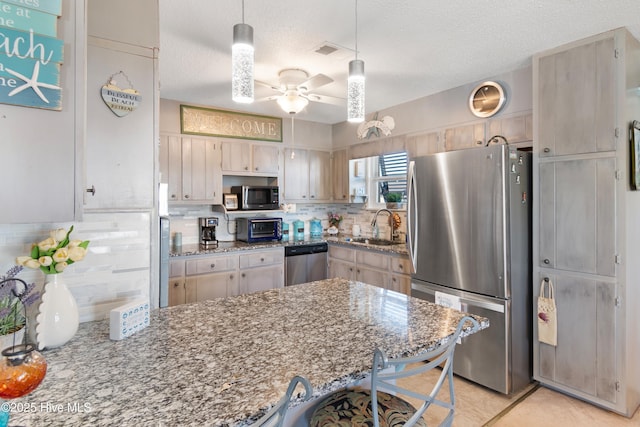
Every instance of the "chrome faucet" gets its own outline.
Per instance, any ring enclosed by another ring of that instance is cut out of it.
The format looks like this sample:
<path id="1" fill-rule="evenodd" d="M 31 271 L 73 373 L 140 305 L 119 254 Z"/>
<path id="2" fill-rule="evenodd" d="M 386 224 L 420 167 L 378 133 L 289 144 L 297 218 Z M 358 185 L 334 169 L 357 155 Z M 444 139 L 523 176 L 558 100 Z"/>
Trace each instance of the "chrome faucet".
<path id="1" fill-rule="evenodd" d="M 371 225 L 375 234 L 376 230 L 375 232 L 377 225 L 377 219 L 378 215 L 382 212 L 387 212 L 390 217 L 394 214 L 388 209 L 384 208 L 383 209 L 379 209 L 375 214 L 371 223 Z M 393 240 L 393 227 L 390 227 L 390 236 L 389 240 Z M 375 236 L 373 237 L 377 237 L 379 236 Z"/>

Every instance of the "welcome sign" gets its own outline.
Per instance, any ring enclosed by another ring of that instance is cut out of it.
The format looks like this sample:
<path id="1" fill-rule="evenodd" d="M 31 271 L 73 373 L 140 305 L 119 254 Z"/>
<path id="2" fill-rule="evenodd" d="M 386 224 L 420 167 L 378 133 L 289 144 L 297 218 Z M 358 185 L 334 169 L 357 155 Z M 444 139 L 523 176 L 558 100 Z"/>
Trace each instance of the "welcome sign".
<path id="1" fill-rule="evenodd" d="M 60 79 L 60 66 L 63 61 L 63 40 L 56 39 L 58 17 L 61 16 L 61 0 L 0 0 L 0 103 L 56 110 L 62 110 Z"/>

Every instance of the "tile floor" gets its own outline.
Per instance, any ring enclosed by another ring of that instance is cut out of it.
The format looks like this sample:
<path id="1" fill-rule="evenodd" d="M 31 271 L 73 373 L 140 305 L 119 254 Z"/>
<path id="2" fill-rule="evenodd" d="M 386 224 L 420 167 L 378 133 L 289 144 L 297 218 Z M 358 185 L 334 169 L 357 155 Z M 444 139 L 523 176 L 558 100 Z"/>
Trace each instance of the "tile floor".
<path id="1" fill-rule="evenodd" d="M 557 426 L 568 427 L 609 427 L 640 426 L 640 410 L 630 419 L 602 409 L 582 401 L 544 387 L 533 384 L 511 396 L 506 396 L 455 376 L 454 383 L 456 398 L 456 409 L 453 427 L 553 427 Z M 401 380 L 410 387 L 427 391 L 435 381 L 438 373 L 432 372 L 419 377 Z M 446 416 L 446 410 L 439 407 L 430 407 L 425 416 L 428 426 L 437 425 Z M 443 400 L 449 395 L 445 384 L 438 397 Z"/>

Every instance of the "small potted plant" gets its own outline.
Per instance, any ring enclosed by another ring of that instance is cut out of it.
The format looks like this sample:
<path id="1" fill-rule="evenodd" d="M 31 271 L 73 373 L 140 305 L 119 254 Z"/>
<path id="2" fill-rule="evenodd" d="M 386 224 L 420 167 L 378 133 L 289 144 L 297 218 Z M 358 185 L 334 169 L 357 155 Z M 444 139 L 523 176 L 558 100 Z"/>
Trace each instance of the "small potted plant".
<path id="1" fill-rule="evenodd" d="M 327 231 L 330 234 L 338 234 L 339 230 L 339 227 L 340 223 L 343 219 L 342 215 L 330 212 L 328 215 L 329 224 L 330 226 Z"/>
<path id="2" fill-rule="evenodd" d="M 403 198 L 403 194 L 400 192 L 389 192 L 384 195 L 385 202 L 388 209 L 403 209 L 406 205 L 402 202 Z"/>
<path id="3" fill-rule="evenodd" d="M 22 270 L 23 266 L 14 266 L 6 272 L 5 276 L 0 276 L 0 350 L 14 344 L 14 333 L 15 335 L 15 344 L 21 344 L 25 331 L 26 319 L 24 313 L 24 308 L 29 306 L 39 298 L 39 293 L 34 291 L 36 285 L 32 283 L 27 285 L 26 289 L 16 280 L 10 280 L 17 276 Z"/>

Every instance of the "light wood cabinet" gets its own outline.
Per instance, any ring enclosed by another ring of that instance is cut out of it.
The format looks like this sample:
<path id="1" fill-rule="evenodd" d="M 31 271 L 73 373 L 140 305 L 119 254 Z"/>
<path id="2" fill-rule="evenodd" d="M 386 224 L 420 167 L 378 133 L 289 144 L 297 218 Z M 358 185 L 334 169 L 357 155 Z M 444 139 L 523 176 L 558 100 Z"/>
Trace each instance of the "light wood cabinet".
<path id="1" fill-rule="evenodd" d="M 172 135 L 161 135 L 159 155 L 160 171 L 160 182 L 168 183 L 168 202 L 218 204 L 222 203 L 222 178 L 220 162 L 220 144 L 217 140 L 205 138 L 183 137 Z"/>
<path id="2" fill-rule="evenodd" d="M 408 256 L 369 249 L 330 244 L 328 254 L 329 278 L 341 277 L 350 280 L 355 280 L 410 295 L 410 266 Z"/>
<path id="3" fill-rule="evenodd" d="M 284 287 L 284 248 L 276 248 L 262 251 L 252 251 L 248 253 L 240 255 L 239 263 L 240 269 L 239 289 L 241 294 L 249 293 Z"/>
<path id="4" fill-rule="evenodd" d="M 525 115 L 503 118 L 498 118 L 492 119 L 487 122 L 487 140 L 497 135 L 503 136 L 509 144 L 516 144 L 526 142 L 531 142 L 533 139 L 533 114 L 525 114 Z"/>
<path id="5" fill-rule="evenodd" d="M 185 271 L 185 262 L 181 260 L 172 260 L 169 264 L 169 276 L 168 305 L 172 306 L 186 303 L 186 296 L 185 279 L 184 275 Z"/>
<path id="6" fill-rule="evenodd" d="M 289 148 L 285 150 L 284 171 L 284 199 L 288 202 L 325 202 L 331 200 L 331 156 L 330 152 L 314 150 L 298 149 L 291 149 Z M 291 157 L 291 151 L 295 151 L 295 155 L 293 159 Z"/>
<path id="7" fill-rule="evenodd" d="M 443 138 L 441 138 L 439 132 L 431 132 L 427 133 L 414 135 L 407 138 L 406 152 L 409 158 L 413 158 L 445 151 Z"/>
<path id="8" fill-rule="evenodd" d="M 445 130 L 444 145 L 446 151 L 479 147 L 484 146 L 486 141 L 485 138 L 485 126 L 483 122 L 475 124 L 460 126 L 453 128 L 449 128 Z"/>
<path id="9" fill-rule="evenodd" d="M 349 203 L 349 163 L 346 149 L 333 151 L 331 155 L 331 173 L 332 195 L 333 201 Z"/>
<path id="10" fill-rule="evenodd" d="M 557 309 L 557 346 L 538 342 L 537 313 L 533 317 L 533 378 L 544 384 L 630 417 L 640 404 L 637 386 L 640 382 L 640 371 L 636 368 L 640 347 L 640 339 L 627 331 L 636 329 L 640 297 L 640 271 L 636 265 L 640 252 L 640 235 L 636 232 L 640 209 L 637 194 L 629 189 L 629 156 L 627 132 L 629 118 L 640 117 L 640 102 L 628 87 L 637 87 L 640 64 L 640 43 L 625 30 L 619 29 L 567 45 L 535 56 L 533 60 L 535 123 L 533 147 L 533 278 L 533 299 L 538 298 L 541 281 L 549 278 L 553 283 Z"/>
<path id="11" fill-rule="evenodd" d="M 279 169 L 279 150 L 277 146 L 236 141 L 222 141 L 222 171 L 227 174 L 248 175 L 262 175 L 277 176 Z"/>
<path id="12" fill-rule="evenodd" d="M 182 137 L 182 201 L 194 201 L 218 204 L 222 203 L 222 180 L 220 166 L 220 150 L 215 140 L 195 138 L 186 138 Z"/>

